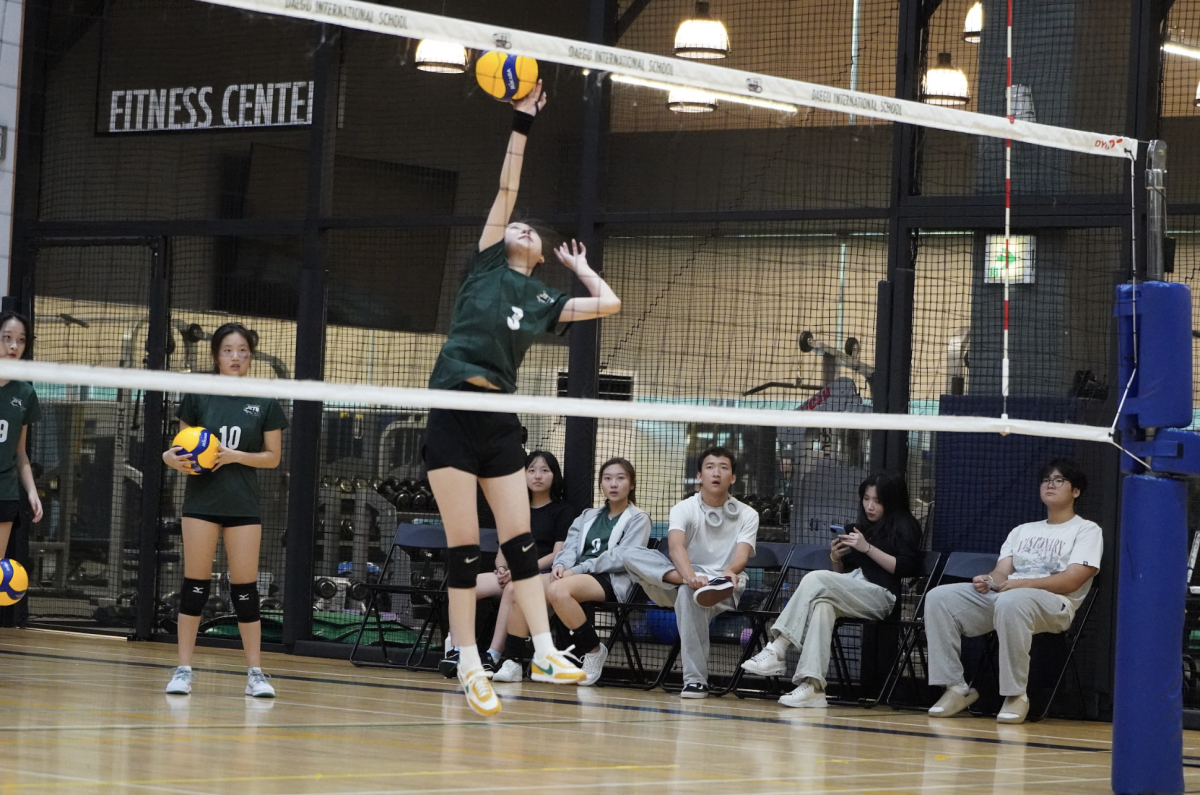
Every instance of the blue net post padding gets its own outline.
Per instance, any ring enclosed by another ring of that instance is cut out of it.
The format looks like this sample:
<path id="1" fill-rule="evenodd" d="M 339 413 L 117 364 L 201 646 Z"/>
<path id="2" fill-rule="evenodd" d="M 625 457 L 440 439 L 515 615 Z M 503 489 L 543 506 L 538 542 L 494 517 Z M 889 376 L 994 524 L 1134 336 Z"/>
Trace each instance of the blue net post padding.
<path id="1" fill-rule="evenodd" d="M 1183 793 L 1182 641 L 1187 585 L 1186 482 L 1165 475 L 1200 475 L 1200 434 L 1170 429 L 1150 435 L 1146 429 L 1187 427 L 1192 420 L 1192 347 L 1190 290 L 1184 285 L 1150 281 L 1140 285 L 1119 285 L 1114 313 L 1118 319 L 1120 384 L 1131 384 L 1119 422 L 1124 447 L 1133 455 L 1149 460 L 1149 472 L 1129 455 L 1121 458 L 1126 475 L 1123 487 L 1114 706 L 1112 790 L 1119 795 L 1147 793 Z"/>

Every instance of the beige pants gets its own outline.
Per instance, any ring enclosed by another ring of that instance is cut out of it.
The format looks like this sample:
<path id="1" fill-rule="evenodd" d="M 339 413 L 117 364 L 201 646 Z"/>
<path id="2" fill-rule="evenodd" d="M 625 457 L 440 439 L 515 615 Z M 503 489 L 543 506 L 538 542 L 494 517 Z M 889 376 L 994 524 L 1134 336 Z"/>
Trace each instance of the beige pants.
<path id="1" fill-rule="evenodd" d="M 800 651 L 800 658 L 792 680 L 798 684 L 805 678 L 816 680 L 824 688 L 831 655 L 831 643 L 836 619 L 846 617 L 880 620 L 891 614 L 896 597 L 887 589 L 870 582 L 860 575 L 820 570 L 807 573 L 769 632 L 773 639 L 781 636 Z"/>

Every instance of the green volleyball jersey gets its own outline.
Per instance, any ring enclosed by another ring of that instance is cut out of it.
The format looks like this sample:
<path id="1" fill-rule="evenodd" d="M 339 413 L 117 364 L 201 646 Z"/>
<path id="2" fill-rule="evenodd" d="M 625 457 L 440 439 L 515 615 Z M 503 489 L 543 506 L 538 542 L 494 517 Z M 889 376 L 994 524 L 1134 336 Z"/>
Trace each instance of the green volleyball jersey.
<path id="1" fill-rule="evenodd" d="M 608 510 L 603 510 L 588 530 L 584 543 L 584 547 L 575 563 L 581 563 L 598 557 L 607 550 L 612 533 L 622 514 L 610 517 Z"/>
<path id="2" fill-rule="evenodd" d="M 537 335 L 552 330 L 569 298 L 563 293 L 508 267 L 504 241 L 478 252 L 473 261 L 471 271 L 457 295 L 449 335 L 442 348 L 429 380 L 429 388 L 450 389 L 474 376 L 482 376 L 508 394 L 516 391 L 517 370 Z"/>
<path id="3" fill-rule="evenodd" d="M 22 491 L 17 470 L 17 455 L 23 428 L 41 419 L 41 412 L 36 393 L 28 382 L 10 381 L 0 388 L 0 500 L 18 500 Z"/>
<path id="4" fill-rule="evenodd" d="M 183 398 L 176 413 L 178 418 L 189 425 L 207 428 L 225 447 L 251 453 L 263 452 L 265 432 L 287 427 L 287 419 L 278 402 L 271 398 L 189 395 Z M 183 511 L 189 513 L 244 517 L 260 516 L 259 488 L 256 469 L 242 464 L 226 464 L 213 472 L 187 476 Z"/>

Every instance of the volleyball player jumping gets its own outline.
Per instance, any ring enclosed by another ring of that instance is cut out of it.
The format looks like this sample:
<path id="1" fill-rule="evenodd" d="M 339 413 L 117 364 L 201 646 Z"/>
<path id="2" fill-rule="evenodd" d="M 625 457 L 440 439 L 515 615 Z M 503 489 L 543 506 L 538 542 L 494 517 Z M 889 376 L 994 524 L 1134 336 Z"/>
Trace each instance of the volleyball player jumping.
<path id="1" fill-rule="evenodd" d="M 432 409 L 429 415 L 422 455 L 446 530 L 448 545 L 447 573 L 451 634 L 460 647 L 458 674 L 471 708 L 485 716 L 497 714 L 502 707 L 484 671 L 475 641 L 475 588 L 480 552 L 475 496 L 476 484 L 480 484 L 496 519 L 501 547 L 510 572 L 517 601 L 528 620 L 535 645 L 530 677 L 535 681 L 574 684 L 585 676 L 582 670 L 555 648 L 550 634 L 544 591 L 539 581 L 536 542 L 530 532 L 530 509 L 525 479 L 521 424 L 511 413 Z M 544 260 L 540 236 L 529 224 L 508 222 L 516 203 L 527 135 L 547 99 L 540 82 L 524 99 L 514 101 L 513 127 L 502 169 L 499 190 L 488 216 L 470 271 L 457 296 L 450 330 L 429 380 L 429 388 L 479 392 L 516 392 L 518 366 L 538 334 L 552 330 L 557 323 L 588 320 L 616 314 L 622 303 L 587 263 L 585 246 L 573 240 L 554 251 L 560 262 L 575 273 L 592 297 L 572 298 L 539 282 L 531 273 Z"/>

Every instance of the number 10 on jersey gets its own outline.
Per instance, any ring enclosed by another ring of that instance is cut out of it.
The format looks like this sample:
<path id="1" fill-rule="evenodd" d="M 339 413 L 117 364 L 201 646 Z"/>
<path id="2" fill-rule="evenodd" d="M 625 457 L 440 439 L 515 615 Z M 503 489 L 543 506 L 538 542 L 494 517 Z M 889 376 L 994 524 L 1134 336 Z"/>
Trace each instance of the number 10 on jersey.
<path id="1" fill-rule="evenodd" d="M 223 426 L 219 428 L 220 443 L 224 447 L 235 450 L 239 447 L 241 436 L 241 428 L 238 426 Z"/>

